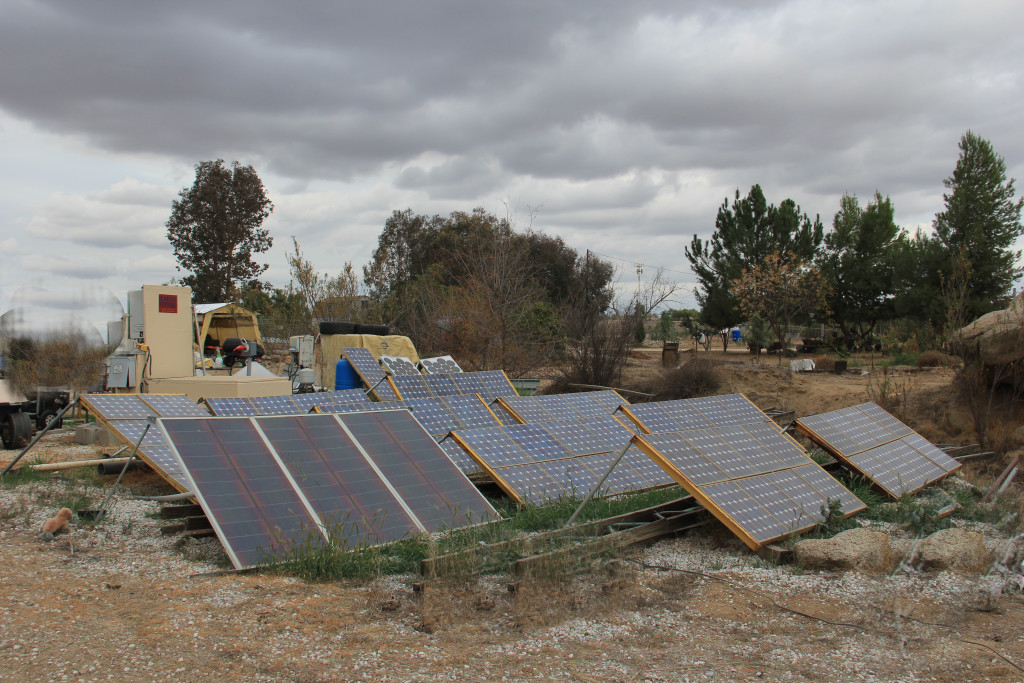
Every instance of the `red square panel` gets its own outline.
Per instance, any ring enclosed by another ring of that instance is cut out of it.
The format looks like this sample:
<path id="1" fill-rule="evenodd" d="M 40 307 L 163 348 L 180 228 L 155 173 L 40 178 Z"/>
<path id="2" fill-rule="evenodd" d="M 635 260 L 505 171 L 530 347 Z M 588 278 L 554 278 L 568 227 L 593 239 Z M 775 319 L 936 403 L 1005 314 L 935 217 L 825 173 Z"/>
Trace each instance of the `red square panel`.
<path id="1" fill-rule="evenodd" d="M 178 313 L 178 299 L 177 295 L 169 294 L 159 294 L 158 309 L 160 313 Z"/>

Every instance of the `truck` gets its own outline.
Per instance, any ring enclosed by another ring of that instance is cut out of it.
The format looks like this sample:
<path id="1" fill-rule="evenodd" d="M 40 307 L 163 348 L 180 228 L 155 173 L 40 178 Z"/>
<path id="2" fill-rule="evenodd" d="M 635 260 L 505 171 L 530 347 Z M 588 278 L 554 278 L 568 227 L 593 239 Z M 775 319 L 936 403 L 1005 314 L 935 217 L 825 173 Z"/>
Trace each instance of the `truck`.
<path id="1" fill-rule="evenodd" d="M 44 429 L 70 401 L 70 392 L 62 388 L 40 387 L 26 394 L 16 388 L 10 380 L 3 376 L 3 362 L 0 358 L 0 442 L 5 449 L 23 448 L 32 439 L 34 431 Z"/>

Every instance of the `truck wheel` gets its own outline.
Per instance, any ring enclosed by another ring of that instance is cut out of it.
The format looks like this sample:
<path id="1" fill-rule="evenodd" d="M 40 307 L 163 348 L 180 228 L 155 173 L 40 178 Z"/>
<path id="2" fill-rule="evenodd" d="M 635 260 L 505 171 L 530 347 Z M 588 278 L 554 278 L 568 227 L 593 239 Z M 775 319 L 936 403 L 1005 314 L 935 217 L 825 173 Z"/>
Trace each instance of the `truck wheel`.
<path id="1" fill-rule="evenodd" d="M 37 430 L 41 430 L 51 423 L 56 416 L 56 411 L 49 409 L 47 409 L 37 416 L 36 425 Z M 61 428 L 59 423 L 53 427 L 56 428 Z"/>
<path id="2" fill-rule="evenodd" d="M 27 445 L 32 436 L 32 423 L 27 414 L 22 412 L 8 414 L 4 420 L 2 432 L 2 442 L 5 448 L 10 449 L 21 448 Z"/>

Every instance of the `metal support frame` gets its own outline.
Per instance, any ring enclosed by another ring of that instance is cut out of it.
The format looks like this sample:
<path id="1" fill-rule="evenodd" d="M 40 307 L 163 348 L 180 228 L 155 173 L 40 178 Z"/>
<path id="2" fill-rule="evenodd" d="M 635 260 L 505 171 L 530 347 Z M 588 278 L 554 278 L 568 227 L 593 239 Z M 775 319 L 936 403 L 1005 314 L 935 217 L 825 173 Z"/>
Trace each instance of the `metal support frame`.
<path id="1" fill-rule="evenodd" d="M 7 466 L 0 475 L 1 476 L 7 475 L 17 462 L 52 428 L 59 424 L 61 418 L 78 402 L 77 401 L 70 401 L 34 438 Z"/>
<path id="2" fill-rule="evenodd" d="M 568 520 L 564 526 L 567 527 L 571 526 L 584 508 L 596 494 L 614 469 L 618 464 L 632 445 L 631 440 L 618 454 L 605 473 L 587 495 L 573 514 Z"/>
<path id="3" fill-rule="evenodd" d="M 150 428 L 156 423 L 156 416 L 147 416 L 146 421 L 146 426 L 135 445 L 131 454 L 125 463 L 123 468 L 96 515 L 95 520 L 97 522 L 101 521 L 107 514 L 107 506 L 117 488 L 128 469 L 129 464 L 137 457 L 138 450 Z"/>
<path id="4" fill-rule="evenodd" d="M 387 379 L 387 374 L 384 374 L 373 386 L 363 392 L 368 395 L 376 389 L 383 381 Z"/>

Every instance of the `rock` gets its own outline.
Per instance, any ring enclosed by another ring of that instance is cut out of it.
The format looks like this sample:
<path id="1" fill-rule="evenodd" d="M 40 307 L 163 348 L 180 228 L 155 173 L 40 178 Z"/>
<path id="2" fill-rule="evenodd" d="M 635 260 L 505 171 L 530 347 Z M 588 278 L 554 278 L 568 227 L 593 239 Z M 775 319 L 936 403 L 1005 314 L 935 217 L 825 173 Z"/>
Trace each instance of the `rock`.
<path id="1" fill-rule="evenodd" d="M 955 352 L 976 350 L 986 365 L 1001 365 L 1024 359 L 1024 346 L 1020 343 L 1024 335 L 1024 291 L 1013 300 L 1008 308 L 985 314 L 959 331 L 959 337 L 953 346 Z"/>
<path id="2" fill-rule="evenodd" d="M 831 539 L 806 539 L 795 544 L 793 549 L 797 565 L 807 569 L 828 570 L 836 569 L 875 573 L 887 572 L 893 565 L 894 557 L 889 538 L 887 534 L 866 529 L 853 529 L 839 533 Z"/>
<path id="3" fill-rule="evenodd" d="M 790 370 L 793 372 L 809 372 L 815 370 L 815 364 L 813 359 L 807 358 L 802 359 L 790 360 Z"/>
<path id="4" fill-rule="evenodd" d="M 919 542 L 913 561 L 916 568 L 922 571 L 933 572 L 948 570 L 966 574 L 974 574 L 986 571 L 993 561 L 992 553 L 985 547 L 983 535 L 977 533 L 954 528 L 939 531 Z"/>

